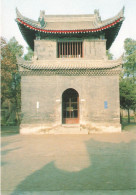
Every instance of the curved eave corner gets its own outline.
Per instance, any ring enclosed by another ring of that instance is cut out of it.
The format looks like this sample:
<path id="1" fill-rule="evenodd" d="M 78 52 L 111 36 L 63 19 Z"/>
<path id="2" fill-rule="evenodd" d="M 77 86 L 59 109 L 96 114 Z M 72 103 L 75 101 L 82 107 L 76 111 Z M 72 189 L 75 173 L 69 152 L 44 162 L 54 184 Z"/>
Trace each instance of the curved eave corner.
<path id="1" fill-rule="evenodd" d="M 124 21 L 124 6 L 123 8 L 115 18 L 109 19 L 109 22 L 103 22 L 103 25 L 98 28 L 92 29 L 84 29 L 66 30 L 53 30 L 41 28 L 38 26 L 38 22 L 32 20 L 25 17 L 21 15 L 19 11 L 16 9 L 17 16 L 16 21 L 24 38 L 28 44 L 33 50 L 34 48 L 34 40 L 36 37 L 35 35 L 37 31 L 43 34 L 43 33 L 49 36 L 52 34 L 53 35 L 65 35 L 80 34 L 78 35 L 85 34 L 91 34 L 95 33 L 104 32 L 105 33 L 105 37 L 107 40 L 107 44 L 106 46 L 108 50 L 115 39 L 119 31 L 123 21 Z"/>
<path id="2" fill-rule="evenodd" d="M 22 35 L 24 39 L 33 51 L 34 51 L 34 41 L 36 38 L 36 31 L 34 31 L 17 22 L 19 28 Z"/>

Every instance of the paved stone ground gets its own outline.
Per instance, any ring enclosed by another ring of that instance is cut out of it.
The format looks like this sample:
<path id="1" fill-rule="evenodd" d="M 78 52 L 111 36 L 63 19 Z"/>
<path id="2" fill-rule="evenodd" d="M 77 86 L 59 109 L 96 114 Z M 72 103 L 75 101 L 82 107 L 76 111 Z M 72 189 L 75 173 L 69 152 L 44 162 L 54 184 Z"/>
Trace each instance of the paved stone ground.
<path id="1" fill-rule="evenodd" d="M 2 150 L 1 154 L 2 158 L 2 166 L 1 170 L 2 174 L 2 195 L 70 195 L 81 195 L 79 194 L 88 195 L 130 195 L 136 194 L 136 131 L 126 132 L 121 133 L 83 135 L 23 135 L 7 133 L 8 134 L 2 134 Z"/>

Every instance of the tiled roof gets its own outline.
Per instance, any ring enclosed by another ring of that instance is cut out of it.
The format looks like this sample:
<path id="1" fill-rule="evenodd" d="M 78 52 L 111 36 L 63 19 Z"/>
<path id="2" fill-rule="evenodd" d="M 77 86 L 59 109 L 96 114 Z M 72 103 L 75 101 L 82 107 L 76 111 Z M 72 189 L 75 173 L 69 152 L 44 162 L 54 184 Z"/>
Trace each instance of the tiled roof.
<path id="1" fill-rule="evenodd" d="M 41 25 L 41 23 L 37 21 L 35 21 L 21 15 L 19 11 L 17 9 L 17 16 L 16 20 L 23 36 L 26 41 L 33 51 L 34 49 L 34 40 L 36 39 L 37 33 L 39 34 L 42 39 L 46 38 L 50 38 L 54 39 L 60 38 L 60 36 L 64 38 L 65 36 L 68 38 L 75 37 L 80 39 L 81 38 L 92 38 L 93 36 L 99 38 L 101 34 L 105 36 L 103 37 L 107 40 L 106 43 L 106 49 L 109 49 L 111 45 L 115 39 L 119 31 L 121 26 L 124 19 L 124 7 L 116 16 L 106 20 L 101 20 L 99 15 L 98 12 L 94 12 L 96 13 L 92 15 L 63 15 L 59 16 L 53 15 L 45 15 L 43 16 L 44 20 L 44 25 Z"/>
<path id="2" fill-rule="evenodd" d="M 124 19 L 124 7 L 116 16 L 102 21 L 99 16 L 98 14 L 82 15 L 46 15 L 45 14 L 44 19 L 46 23 L 45 27 L 41 27 L 40 22 L 32 20 L 26 17 L 22 16 L 20 12 L 17 9 L 17 22 L 21 23 L 27 26 L 31 29 L 35 28 L 35 30 L 38 30 L 42 32 L 52 31 L 52 33 L 63 33 L 60 31 L 65 31 L 70 33 L 70 30 L 93 30 L 95 33 L 95 29 L 97 31 L 103 30 L 111 26 L 113 26 L 119 21 Z"/>
<path id="3" fill-rule="evenodd" d="M 73 69 L 77 70 L 82 69 L 110 69 L 118 67 L 122 65 L 122 57 L 116 60 L 83 60 L 79 59 L 71 60 L 64 59 L 50 60 L 42 60 L 26 61 L 21 58 L 18 58 L 17 62 L 19 66 L 25 69 L 30 70 L 52 70 L 63 69 L 68 70 Z"/>

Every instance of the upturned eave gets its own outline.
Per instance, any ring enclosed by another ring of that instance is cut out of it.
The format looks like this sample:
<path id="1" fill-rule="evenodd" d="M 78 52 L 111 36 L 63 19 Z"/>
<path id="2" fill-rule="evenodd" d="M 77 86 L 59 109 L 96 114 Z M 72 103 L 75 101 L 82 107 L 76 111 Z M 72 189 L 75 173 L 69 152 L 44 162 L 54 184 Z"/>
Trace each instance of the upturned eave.
<path id="1" fill-rule="evenodd" d="M 16 21 L 24 38 L 30 47 L 34 50 L 34 40 L 36 39 L 37 33 L 40 33 L 41 37 L 50 38 L 57 38 L 55 39 L 62 37 L 73 37 L 82 38 L 94 36 L 100 34 L 104 34 L 107 41 L 106 44 L 106 49 L 109 49 L 111 45 L 115 39 L 119 31 L 121 26 L 124 19 L 124 8 L 114 17 L 103 21 L 97 20 L 99 21 L 96 20 L 90 23 L 88 22 L 88 26 L 86 28 L 82 28 L 82 24 L 81 23 L 80 28 L 76 28 L 76 23 L 74 29 L 69 29 L 69 25 L 67 25 L 67 29 L 60 29 L 56 27 L 54 30 L 54 28 L 50 29 L 49 30 L 48 25 L 45 27 L 44 28 L 40 26 L 39 22 L 29 19 L 21 15 L 19 11 L 17 9 L 17 16 Z M 90 24 L 91 26 L 93 22 L 93 27 L 90 27 Z M 82 14 L 81 17 L 82 19 Z"/>

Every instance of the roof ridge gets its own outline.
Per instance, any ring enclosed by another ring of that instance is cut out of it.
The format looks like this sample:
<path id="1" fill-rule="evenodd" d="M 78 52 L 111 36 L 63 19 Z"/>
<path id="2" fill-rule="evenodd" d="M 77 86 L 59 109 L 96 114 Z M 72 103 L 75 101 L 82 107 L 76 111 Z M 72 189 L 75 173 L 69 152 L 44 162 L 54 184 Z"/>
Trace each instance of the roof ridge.
<path id="1" fill-rule="evenodd" d="M 118 14 L 113 17 L 109 18 L 110 19 L 102 20 L 98 19 L 98 15 L 94 13 L 95 14 L 87 14 L 69 15 L 71 14 L 67 15 L 45 15 L 45 18 L 56 17 L 56 18 L 61 17 L 79 17 L 81 18 L 82 16 L 86 17 L 93 16 L 95 19 L 96 20 L 92 22 L 96 25 L 97 27 L 97 24 L 100 28 L 101 27 L 110 23 L 120 18 L 124 18 L 124 11 L 125 7 L 123 7 L 119 12 Z M 38 25 L 38 27 L 40 23 L 38 21 L 34 20 L 33 20 L 22 15 L 19 11 L 17 7 L 16 8 L 16 12 L 17 18 L 21 19 L 25 21 L 29 22 L 29 21 Z M 92 21 L 88 20 L 89 21 L 91 22 Z M 60 22 L 62 22 L 61 20 Z"/>

